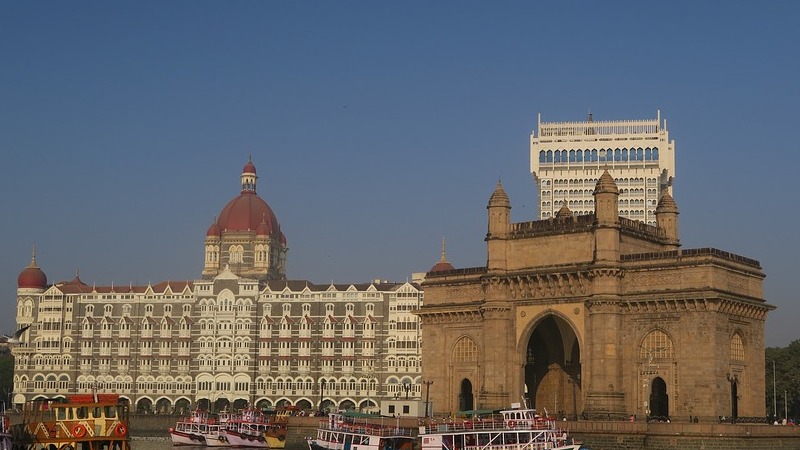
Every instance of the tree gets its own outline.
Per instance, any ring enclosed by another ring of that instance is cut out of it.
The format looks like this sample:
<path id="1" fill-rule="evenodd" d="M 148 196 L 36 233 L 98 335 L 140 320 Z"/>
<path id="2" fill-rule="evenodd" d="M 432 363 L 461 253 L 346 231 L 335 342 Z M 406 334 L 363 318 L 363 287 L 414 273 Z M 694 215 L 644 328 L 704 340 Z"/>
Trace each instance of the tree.
<path id="1" fill-rule="evenodd" d="M 9 399 L 9 395 L 13 390 L 13 382 L 14 360 L 13 356 L 8 346 L 0 347 L 0 395 L 3 395 L 0 399 L 5 405 L 7 409 L 11 407 L 7 403 Z"/>
<path id="2" fill-rule="evenodd" d="M 785 411 L 789 412 L 787 417 L 797 419 L 800 415 L 800 340 L 794 340 L 786 348 L 772 347 L 766 348 L 765 356 L 766 402 L 768 415 L 773 416 L 773 409 L 777 409 L 777 419 L 785 418 Z"/>

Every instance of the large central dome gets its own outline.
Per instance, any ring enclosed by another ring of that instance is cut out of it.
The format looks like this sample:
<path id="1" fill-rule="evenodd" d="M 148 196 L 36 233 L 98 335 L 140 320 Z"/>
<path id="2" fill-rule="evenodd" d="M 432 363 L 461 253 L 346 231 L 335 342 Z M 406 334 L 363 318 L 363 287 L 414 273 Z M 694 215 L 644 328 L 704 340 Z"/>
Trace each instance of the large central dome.
<path id="1" fill-rule="evenodd" d="M 274 232 L 280 232 L 279 225 L 276 217 L 269 205 L 254 192 L 243 192 L 230 201 L 222 210 L 217 220 L 217 225 L 220 231 L 256 231 L 263 222 L 267 229 L 257 231 L 266 231 L 265 235 L 270 235 Z"/>
<path id="2" fill-rule="evenodd" d="M 252 162 L 248 161 L 241 174 L 241 193 L 228 202 L 206 232 L 205 245 L 205 257 L 203 277 L 209 279 L 229 270 L 236 275 L 260 280 L 285 279 L 286 258 L 287 250 L 286 239 L 281 231 L 279 223 L 272 209 L 256 192 L 256 168 Z"/>
<path id="3" fill-rule="evenodd" d="M 218 235 L 222 232 L 251 232 L 256 231 L 258 236 L 272 236 L 282 243 L 286 243 L 285 237 L 281 231 L 279 223 L 276 216 L 270 207 L 256 192 L 256 169 L 252 162 L 248 161 L 242 172 L 242 188 L 241 193 L 226 204 L 216 220 L 208 230 L 207 236 Z"/>

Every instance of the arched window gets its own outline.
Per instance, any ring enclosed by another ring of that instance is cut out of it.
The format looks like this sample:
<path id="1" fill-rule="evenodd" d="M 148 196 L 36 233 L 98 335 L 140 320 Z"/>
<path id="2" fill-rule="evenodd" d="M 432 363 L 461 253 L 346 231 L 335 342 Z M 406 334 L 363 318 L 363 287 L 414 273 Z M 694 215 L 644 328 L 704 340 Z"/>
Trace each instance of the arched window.
<path id="1" fill-rule="evenodd" d="M 471 338 L 465 336 L 459 339 L 454 346 L 452 358 L 453 362 L 476 362 L 478 359 L 478 353 L 477 346 Z"/>
<path id="2" fill-rule="evenodd" d="M 539 162 L 542 163 L 546 162 L 547 154 L 542 149 L 539 154 Z"/>
<path id="3" fill-rule="evenodd" d="M 743 342 L 741 336 L 738 332 L 732 336 L 730 344 L 730 357 L 732 361 L 744 361 L 745 358 Z"/>
<path id="4" fill-rule="evenodd" d="M 653 330 L 645 336 L 640 346 L 639 353 L 640 360 L 645 361 L 651 361 L 654 359 L 663 359 L 674 358 L 674 345 L 672 340 L 667 334 L 660 330 Z"/>

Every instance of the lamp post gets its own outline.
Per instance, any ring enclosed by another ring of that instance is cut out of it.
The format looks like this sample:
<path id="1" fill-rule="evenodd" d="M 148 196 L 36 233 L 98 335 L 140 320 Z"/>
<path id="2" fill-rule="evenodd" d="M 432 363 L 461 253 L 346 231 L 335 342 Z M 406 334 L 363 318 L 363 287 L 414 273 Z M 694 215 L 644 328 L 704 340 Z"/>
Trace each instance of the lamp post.
<path id="1" fill-rule="evenodd" d="M 776 381 L 776 368 L 775 361 L 776 360 L 772 359 L 773 371 L 773 407 L 774 419 L 777 420 L 777 412 Z"/>
<path id="2" fill-rule="evenodd" d="M 426 390 L 425 409 L 425 418 L 429 418 L 429 393 L 430 385 L 434 383 L 431 379 L 430 381 L 423 381 L 423 384 L 427 385 L 426 386 Z"/>

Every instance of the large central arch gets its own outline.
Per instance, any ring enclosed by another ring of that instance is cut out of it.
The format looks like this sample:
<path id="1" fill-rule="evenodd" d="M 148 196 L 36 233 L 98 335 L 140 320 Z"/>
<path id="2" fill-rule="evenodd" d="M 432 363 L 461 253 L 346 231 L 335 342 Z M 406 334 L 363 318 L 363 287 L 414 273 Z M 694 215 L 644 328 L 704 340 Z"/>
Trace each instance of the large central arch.
<path id="1" fill-rule="evenodd" d="M 581 351 L 578 338 L 572 325 L 560 316 L 551 313 L 543 316 L 534 322 L 525 346 L 524 383 L 525 399 L 530 406 L 549 413 L 576 418 L 583 410 L 581 382 Z"/>

